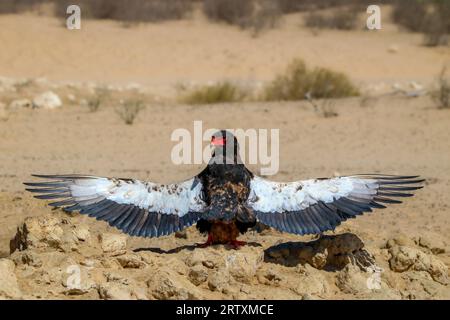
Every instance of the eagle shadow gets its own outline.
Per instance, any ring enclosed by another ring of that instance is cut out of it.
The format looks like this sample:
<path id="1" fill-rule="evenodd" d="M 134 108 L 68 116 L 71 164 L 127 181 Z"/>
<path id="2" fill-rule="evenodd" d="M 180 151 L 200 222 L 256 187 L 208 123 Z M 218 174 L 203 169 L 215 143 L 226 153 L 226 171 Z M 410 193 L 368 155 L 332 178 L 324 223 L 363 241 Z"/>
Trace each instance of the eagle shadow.
<path id="1" fill-rule="evenodd" d="M 155 247 L 145 248 L 137 248 L 132 251 L 135 252 L 143 252 L 147 251 L 156 253 L 161 254 L 173 254 L 178 253 L 183 250 L 192 251 L 196 249 L 203 249 L 196 244 L 191 244 L 189 245 L 184 245 L 170 249 L 166 250 L 159 248 Z M 247 241 L 246 246 L 257 247 L 261 247 L 262 245 L 258 243 L 254 242 L 248 242 Z M 219 246 L 223 246 L 228 250 L 236 250 L 233 246 L 229 245 L 223 245 L 217 244 L 219 245 L 211 245 L 211 247 Z"/>

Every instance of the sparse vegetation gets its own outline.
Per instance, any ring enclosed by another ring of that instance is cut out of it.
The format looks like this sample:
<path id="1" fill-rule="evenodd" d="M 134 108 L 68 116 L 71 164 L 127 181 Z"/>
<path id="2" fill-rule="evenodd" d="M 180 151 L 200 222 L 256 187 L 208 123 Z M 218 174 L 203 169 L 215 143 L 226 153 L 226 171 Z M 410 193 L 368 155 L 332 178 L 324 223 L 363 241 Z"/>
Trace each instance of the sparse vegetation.
<path id="1" fill-rule="evenodd" d="M 253 29 L 256 33 L 266 28 L 273 28 L 279 20 L 281 16 L 281 12 L 276 1 L 266 0 L 250 0 L 246 1 L 238 0 L 203 0 L 203 13 L 212 21 L 224 22 L 229 24 L 236 25 L 244 29 Z"/>
<path id="2" fill-rule="evenodd" d="M 89 112 L 93 113 L 99 110 L 101 104 L 101 100 L 100 98 L 96 96 L 96 97 L 89 99 L 87 103 L 87 106 L 89 110 Z"/>
<path id="3" fill-rule="evenodd" d="M 420 32 L 424 34 L 424 44 L 428 46 L 448 45 L 448 36 L 450 32 L 450 1 L 442 0 L 432 0 L 428 1 L 414 0 L 397 0 L 395 3 L 392 17 L 395 22 L 409 30 L 415 32 Z"/>
<path id="4" fill-rule="evenodd" d="M 100 88 L 96 88 L 95 93 L 92 97 L 88 99 L 87 104 L 87 106 L 90 112 L 93 113 L 98 111 L 100 107 L 104 102 L 107 97 L 109 91 L 105 88 L 99 87 Z"/>
<path id="5" fill-rule="evenodd" d="M 42 4 L 53 0 L 1 0 L 0 3 L 0 14 L 10 14 L 23 12 L 29 10 L 29 11 L 33 10 L 38 6 Z"/>
<path id="6" fill-rule="evenodd" d="M 438 87 L 437 91 L 434 92 L 432 96 L 438 105 L 439 108 L 444 109 L 450 109 L 450 81 L 447 77 L 447 68 L 444 67 L 441 72 L 438 79 Z"/>
<path id="7" fill-rule="evenodd" d="M 72 1 L 64 0 L 57 0 L 55 3 L 55 15 L 64 17 L 66 13 L 66 9 L 69 4 L 78 4 L 82 8 L 83 12 L 87 17 L 95 19 L 109 19 L 121 21 L 127 23 L 154 22 L 169 20 L 175 20 L 182 19 L 192 11 L 192 1 L 188 0 L 113 0 L 76 0 Z"/>
<path id="8" fill-rule="evenodd" d="M 406 28 L 411 31 L 418 32 L 423 31 L 425 20 L 426 12 L 427 14 L 426 4 L 424 1 L 408 0 L 397 0 L 394 5 L 394 9 L 392 14 L 392 18 L 394 22 Z"/>
<path id="9" fill-rule="evenodd" d="M 424 40 L 424 45 L 433 47 L 436 46 L 447 45 L 449 41 L 450 27 L 450 2 L 446 1 L 441 1 L 436 3 L 435 8 L 427 15 L 425 19 Z"/>
<path id="10" fill-rule="evenodd" d="M 237 86 L 229 82 L 222 82 L 212 85 L 202 86 L 193 90 L 182 96 L 181 101 L 188 104 L 211 104 L 216 103 L 235 102 L 242 101 L 247 95 L 245 91 Z"/>
<path id="11" fill-rule="evenodd" d="M 285 73 L 278 76 L 265 88 L 262 99 L 267 101 L 294 100 L 304 100 L 307 94 L 316 99 L 325 98 L 338 98 L 359 95 L 359 91 L 351 82 L 345 74 L 337 72 L 324 68 L 320 68 L 308 69 L 302 60 L 298 59 L 292 62 L 288 67 Z"/>
<path id="12" fill-rule="evenodd" d="M 144 105 L 142 101 L 138 100 L 127 100 L 123 102 L 116 108 L 116 112 L 124 122 L 124 123 L 128 125 L 132 125 L 134 122 L 138 114 L 144 109 Z"/>
<path id="13" fill-rule="evenodd" d="M 329 12 L 325 13 L 321 13 L 313 11 L 308 14 L 305 18 L 305 26 L 310 28 L 325 29 L 352 30 L 356 29 L 358 27 L 359 17 L 357 8 L 356 6 L 351 8 L 338 8 Z"/>

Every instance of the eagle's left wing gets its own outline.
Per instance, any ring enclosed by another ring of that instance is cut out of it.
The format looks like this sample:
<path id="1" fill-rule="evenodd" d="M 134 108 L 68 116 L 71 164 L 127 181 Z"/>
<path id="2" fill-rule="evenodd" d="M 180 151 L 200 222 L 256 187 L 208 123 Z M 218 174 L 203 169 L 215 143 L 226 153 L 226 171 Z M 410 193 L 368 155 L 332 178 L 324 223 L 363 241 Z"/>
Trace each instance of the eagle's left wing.
<path id="1" fill-rule="evenodd" d="M 35 193 L 39 193 L 35 197 L 39 199 L 50 200 L 58 200 L 49 204 L 50 206 L 59 207 L 66 211 L 76 211 L 106 222 L 130 235 L 146 237 L 156 237 L 173 233 L 191 225 L 199 220 L 206 206 L 202 199 L 203 186 L 199 178 L 195 177 L 179 183 L 167 184 L 159 184 L 128 179 L 121 179 L 79 175 L 34 175 L 38 177 L 50 180 L 45 182 L 36 182 L 24 183 L 30 187 L 25 190 Z"/>
<path id="2" fill-rule="evenodd" d="M 334 230 L 341 222 L 366 212 L 370 212 L 374 208 L 385 208 L 384 204 L 401 203 L 397 198 L 413 196 L 412 191 L 422 188 L 420 184 L 424 181 L 416 176 L 400 176 L 378 175 L 364 175 L 346 176 L 327 179 L 316 179 L 284 183 L 270 181 L 257 176 L 252 179 L 250 186 L 250 194 L 246 205 L 254 211 L 259 221 L 278 230 L 301 235 L 321 233 L 327 230 Z"/>

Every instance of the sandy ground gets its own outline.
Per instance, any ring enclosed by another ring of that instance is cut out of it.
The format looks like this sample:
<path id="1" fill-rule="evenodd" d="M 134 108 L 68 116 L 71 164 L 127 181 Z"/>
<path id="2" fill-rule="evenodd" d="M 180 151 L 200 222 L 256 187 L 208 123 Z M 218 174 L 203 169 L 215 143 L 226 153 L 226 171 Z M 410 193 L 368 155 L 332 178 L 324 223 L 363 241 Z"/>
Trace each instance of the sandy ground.
<path id="1" fill-rule="evenodd" d="M 126 126 L 111 107 L 104 107 L 92 114 L 75 102 L 56 110 L 23 110 L 12 113 L 7 121 L 0 121 L 0 252 L 2 256 L 8 255 L 10 238 L 14 235 L 18 224 L 27 216 L 39 216 L 51 210 L 25 192 L 22 182 L 29 181 L 31 173 L 78 173 L 146 179 L 159 182 L 169 182 L 192 177 L 203 165 L 174 166 L 169 157 L 174 143 L 169 140 L 173 129 L 184 128 L 193 131 L 193 120 L 202 120 L 204 128 L 280 128 L 280 170 L 273 180 L 289 180 L 360 173 L 417 174 L 427 179 L 425 188 L 403 204 L 369 214 L 344 224 L 337 231 L 351 230 L 370 246 L 380 248 L 389 239 L 401 233 L 411 237 L 427 234 L 444 240 L 448 249 L 438 257 L 449 266 L 450 220 L 450 140 L 450 111 L 437 109 L 430 97 L 408 98 L 393 95 L 375 97 L 365 104 L 362 98 L 341 99 L 335 102 L 334 108 L 340 115 L 326 119 L 313 112 L 307 102 L 277 103 L 246 103 L 205 106 L 189 106 L 173 104 L 150 104 L 138 117 L 134 125 Z M 420 35 L 402 33 L 389 24 L 379 33 L 326 31 L 316 35 L 298 27 L 298 15 L 289 16 L 280 28 L 266 32 L 256 38 L 233 27 L 209 24 L 201 19 L 125 28 L 112 22 L 87 21 L 80 32 L 68 32 L 55 18 L 11 15 L 0 17 L 0 75 L 15 78 L 44 77 L 55 83 L 62 81 L 83 81 L 125 84 L 136 81 L 160 93 L 182 81 L 203 82 L 225 78 L 254 82 L 269 80 L 286 66 L 290 58 L 301 57 L 310 64 L 324 66 L 345 72 L 358 83 L 375 86 L 384 83 L 419 81 L 424 84 L 431 84 L 441 67 L 450 57 L 449 48 L 428 49 L 420 46 Z M 157 240 L 131 238 L 130 248 L 162 246 L 166 250 L 177 246 L 180 242 L 172 236 Z M 301 240 L 306 238 L 277 234 L 260 240 L 266 247 L 284 240 Z M 95 231 L 111 230 L 104 223 L 83 219 Z M 0 102 L 20 93 L 0 93 Z M 201 241 L 202 236 L 194 236 L 185 242 Z M 252 235 L 242 237 L 258 242 L 258 236 Z M 394 54 L 388 49 L 392 46 L 398 48 Z"/>

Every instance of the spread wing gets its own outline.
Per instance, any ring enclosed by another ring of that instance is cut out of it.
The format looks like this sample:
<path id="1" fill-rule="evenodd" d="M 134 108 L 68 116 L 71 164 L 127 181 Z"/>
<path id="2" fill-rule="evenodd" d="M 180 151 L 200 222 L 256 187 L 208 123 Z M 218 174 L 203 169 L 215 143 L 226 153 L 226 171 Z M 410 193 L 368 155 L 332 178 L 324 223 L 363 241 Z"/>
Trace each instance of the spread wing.
<path id="1" fill-rule="evenodd" d="M 76 211 L 104 221 L 130 235 L 146 237 L 156 237 L 170 234 L 189 226 L 198 221 L 203 211 L 206 206 L 202 199 L 202 185 L 200 180 L 195 177 L 180 183 L 168 184 L 157 184 L 150 182 L 143 182 L 138 180 L 109 178 L 79 175 L 34 175 L 50 181 L 26 183 L 28 191 L 39 194 L 35 198 L 47 200 L 58 200 L 48 205 L 62 208 L 66 211 Z"/>
<path id="2" fill-rule="evenodd" d="M 250 194 L 246 205 L 253 209 L 259 221 L 278 230 L 301 235 L 321 233 L 327 230 L 334 230 L 341 222 L 366 212 L 371 212 L 373 208 L 386 208 L 384 204 L 401 203 L 398 198 L 413 196 L 412 191 L 422 188 L 420 184 L 424 181 L 416 176 L 364 175 L 355 175 L 324 179 L 317 179 L 285 183 L 273 182 L 256 176 L 252 179 L 250 187 Z"/>

